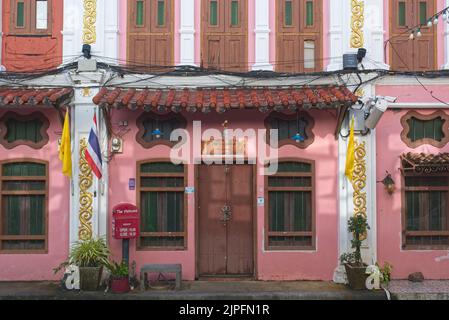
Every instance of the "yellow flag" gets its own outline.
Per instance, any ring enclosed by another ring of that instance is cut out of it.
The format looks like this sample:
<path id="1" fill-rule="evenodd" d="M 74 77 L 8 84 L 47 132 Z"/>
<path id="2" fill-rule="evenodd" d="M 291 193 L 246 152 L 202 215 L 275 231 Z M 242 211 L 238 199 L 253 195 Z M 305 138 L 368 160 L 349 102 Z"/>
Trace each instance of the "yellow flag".
<path id="1" fill-rule="evenodd" d="M 355 151 L 354 130 L 354 117 L 352 117 L 350 127 L 350 132 L 348 146 L 346 160 L 346 165 L 345 174 L 352 183 L 353 180 L 353 175 L 355 159 Z"/>
<path id="2" fill-rule="evenodd" d="M 70 127 L 69 120 L 69 113 L 67 109 L 65 117 L 62 135 L 61 139 L 61 143 L 59 153 L 59 158 L 62 162 L 63 167 L 62 169 L 62 173 L 71 179 L 72 175 L 72 170 L 71 147 Z"/>

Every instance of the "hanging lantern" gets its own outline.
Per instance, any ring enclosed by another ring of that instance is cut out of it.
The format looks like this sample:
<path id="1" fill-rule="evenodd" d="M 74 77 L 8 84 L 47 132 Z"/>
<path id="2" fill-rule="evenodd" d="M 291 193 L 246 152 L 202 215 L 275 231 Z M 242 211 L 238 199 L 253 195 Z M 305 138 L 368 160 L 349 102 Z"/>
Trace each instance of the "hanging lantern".
<path id="1" fill-rule="evenodd" d="M 428 20 L 427 25 L 428 27 L 432 27 L 432 20 L 430 20 L 432 19 Z"/>
<path id="2" fill-rule="evenodd" d="M 157 139 L 160 139 L 162 135 L 162 133 L 160 129 L 158 128 L 156 128 L 156 129 L 152 131 L 152 135 Z"/>
<path id="3" fill-rule="evenodd" d="M 422 37 L 422 34 L 420 29 L 418 29 L 416 35 L 418 37 Z"/>
<path id="4" fill-rule="evenodd" d="M 391 195 L 394 193 L 395 189 L 395 182 L 392 178 L 391 173 L 390 175 L 387 171 L 387 175 L 382 182 L 384 185 L 389 195 Z"/>
<path id="5" fill-rule="evenodd" d="M 414 32 L 412 32 L 409 37 L 410 40 L 413 40 L 414 38 Z"/>
<path id="6" fill-rule="evenodd" d="M 434 25 L 437 25 L 438 23 L 438 16 L 436 16 L 433 22 Z"/>
<path id="7" fill-rule="evenodd" d="M 293 139 L 296 143 L 300 143 L 305 141 L 305 139 L 299 132 L 295 134 L 292 138 L 292 141 Z"/>

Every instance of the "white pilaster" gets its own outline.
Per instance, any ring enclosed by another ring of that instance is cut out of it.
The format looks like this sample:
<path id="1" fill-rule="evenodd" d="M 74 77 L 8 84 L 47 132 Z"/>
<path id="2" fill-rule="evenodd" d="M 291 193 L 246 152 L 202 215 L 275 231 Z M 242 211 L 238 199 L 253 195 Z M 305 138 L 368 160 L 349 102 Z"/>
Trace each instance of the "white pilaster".
<path id="1" fill-rule="evenodd" d="M 384 36 L 385 32 L 384 27 L 384 2 L 380 0 L 365 0 L 365 11 L 364 32 L 365 44 L 364 46 L 367 50 L 367 55 L 363 63 L 364 67 L 367 69 L 389 69 L 389 66 L 385 63 L 384 44 Z"/>
<path id="2" fill-rule="evenodd" d="M 330 21 L 329 26 L 329 54 L 331 58 L 327 71 L 342 70 L 342 58 L 344 53 L 350 52 L 356 50 L 350 48 L 350 38 L 351 32 L 350 28 L 351 14 L 351 0 L 336 1 L 332 0 L 329 3 L 329 16 L 327 17 Z"/>
<path id="3" fill-rule="evenodd" d="M 181 0 L 180 3 L 180 27 L 179 31 L 180 37 L 180 65 L 195 65 L 195 0 Z"/>
<path id="4" fill-rule="evenodd" d="M 444 23 L 444 51 L 445 63 L 442 67 L 442 69 L 449 69 L 449 23 Z M 448 7 L 449 5 L 449 0 L 446 0 L 445 3 L 445 7 Z"/>
<path id="5" fill-rule="evenodd" d="M 96 42 L 91 45 L 92 49 L 91 54 L 107 58 L 106 61 L 110 63 L 116 63 L 118 58 L 118 12 L 119 0 L 97 0 L 96 33 Z M 73 61 L 76 55 L 81 55 L 83 42 L 82 38 L 83 34 L 83 18 L 84 12 L 83 1 L 79 0 L 64 0 L 64 21 L 62 35 L 63 33 L 63 62 Z"/>
<path id="6" fill-rule="evenodd" d="M 269 0 L 256 0 L 255 3 L 255 9 L 253 14 L 255 15 L 255 27 L 254 31 L 255 35 L 255 62 L 252 67 L 252 70 L 268 70 L 272 71 L 273 67 L 270 63 L 270 38 L 269 17 L 270 13 L 269 6 Z"/>

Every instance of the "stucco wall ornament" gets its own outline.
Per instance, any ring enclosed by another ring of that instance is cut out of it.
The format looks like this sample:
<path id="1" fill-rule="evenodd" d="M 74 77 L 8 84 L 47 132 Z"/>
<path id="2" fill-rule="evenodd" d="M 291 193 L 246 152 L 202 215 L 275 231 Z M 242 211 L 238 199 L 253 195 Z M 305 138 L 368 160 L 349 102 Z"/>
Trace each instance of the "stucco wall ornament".
<path id="1" fill-rule="evenodd" d="M 351 14 L 352 12 L 351 21 L 351 33 L 350 44 L 351 48 L 362 48 L 364 45 L 364 37 L 363 33 L 364 21 L 364 0 L 351 0 Z"/>
<path id="2" fill-rule="evenodd" d="M 366 187 L 366 182 L 367 178 L 366 171 L 366 142 L 359 143 L 356 139 L 355 141 L 355 161 L 353 175 L 353 187 L 354 191 L 353 195 L 354 209 L 354 216 L 362 215 L 367 219 L 367 196 L 364 190 Z M 362 238 L 362 240 L 365 240 L 367 235 L 365 234 Z"/>
<path id="3" fill-rule="evenodd" d="M 94 44 L 96 41 L 96 26 L 95 28 L 97 13 L 97 0 L 84 0 L 84 6 L 83 29 L 83 44 Z"/>
<path id="4" fill-rule="evenodd" d="M 93 194 L 89 190 L 93 184 L 93 175 L 92 170 L 87 161 L 85 157 L 85 151 L 87 147 L 87 142 L 84 137 L 80 142 L 79 167 L 80 171 L 79 178 L 79 185 L 80 191 L 79 202 L 80 206 L 79 211 L 79 240 L 88 240 L 92 239 L 93 232 L 92 230 L 93 204 Z"/>

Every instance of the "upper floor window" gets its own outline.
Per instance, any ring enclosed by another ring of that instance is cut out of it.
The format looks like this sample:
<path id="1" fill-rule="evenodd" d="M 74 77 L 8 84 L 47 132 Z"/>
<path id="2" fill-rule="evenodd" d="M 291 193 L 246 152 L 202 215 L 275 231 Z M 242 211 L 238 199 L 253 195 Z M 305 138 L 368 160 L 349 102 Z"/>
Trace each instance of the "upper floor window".
<path id="1" fill-rule="evenodd" d="M 276 39 L 277 37 L 276 71 L 285 72 L 310 72 L 322 70 L 322 63 L 321 59 L 322 55 L 322 0 L 277 0 L 277 28 Z"/>
<path id="2" fill-rule="evenodd" d="M 151 113 L 144 113 L 137 119 L 137 126 L 139 130 L 136 137 L 138 143 L 145 148 L 150 148 L 156 145 L 163 144 L 170 146 L 173 146 L 176 142 L 170 141 L 170 137 L 173 131 L 181 128 L 185 128 L 186 122 L 184 118 L 177 114 L 170 113 L 166 115 L 162 115 Z"/>
<path id="3" fill-rule="evenodd" d="M 0 253 L 45 253 L 47 246 L 47 214 L 48 182 L 48 168 L 46 163 L 39 161 L 27 160 L 25 161 L 7 161 L 0 163 L 1 184 L 0 193 Z"/>
<path id="4" fill-rule="evenodd" d="M 49 127 L 49 123 L 46 117 L 42 113 L 37 112 L 27 115 L 22 115 L 11 112 L 7 112 L 0 120 L 0 144 L 6 148 L 11 149 L 21 145 L 25 145 L 38 150 L 48 143 L 49 138 L 47 131 Z"/>
<path id="5" fill-rule="evenodd" d="M 184 165 L 175 165 L 170 162 L 156 161 L 157 162 L 146 161 L 138 163 L 138 192 L 141 214 L 141 235 L 139 239 L 139 248 L 146 249 L 184 249 L 186 246 L 186 225 L 185 215 L 186 211 L 185 204 L 185 192 L 186 182 Z"/>
<path id="6" fill-rule="evenodd" d="M 144 64 L 148 66 L 169 66 L 173 64 L 173 25 L 174 21 L 172 8 L 173 4 L 173 0 L 128 0 L 128 60 L 133 64 Z"/>
<path id="7" fill-rule="evenodd" d="M 419 71 L 432 70 L 436 69 L 436 61 L 437 49 L 435 33 L 436 27 L 428 27 L 427 24 L 430 17 L 436 13 L 436 0 L 392 0 L 390 3 L 391 20 L 390 18 L 390 38 L 389 45 L 391 70 L 404 71 Z M 409 39 L 410 33 L 409 29 L 418 25 L 422 25 L 419 30 L 420 36 L 415 36 L 413 40 Z"/>
<path id="8" fill-rule="evenodd" d="M 247 46 L 248 24 L 248 0 L 219 1 L 215 0 L 202 0 L 202 16 L 201 31 L 202 35 L 201 52 L 201 61 L 203 66 L 206 67 L 230 71 L 244 71 L 248 70 L 248 50 Z"/>
<path id="9" fill-rule="evenodd" d="M 280 161 L 278 164 L 278 170 L 276 174 L 271 176 L 267 176 L 266 181 L 268 191 L 266 230 L 266 244 L 268 249 L 273 250 L 287 250 L 302 249 L 307 250 L 314 249 L 315 245 L 314 231 L 315 233 L 314 217 L 315 213 L 314 202 L 315 183 L 314 180 L 314 163 L 311 161 Z"/>
<path id="10" fill-rule="evenodd" d="M 11 0 L 11 19 L 10 32 L 14 34 L 26 34 L 30 35 L 49 34 L 51 31 L 51 24 L 52 18 L 51 14 L 52 6 L 52 0 Z"/>
<path id="11" fill-rule="evenodd" d="M 401 122 L 403 127 L 403 131 L 401 137 L 404 143 L 411 148 L 416 148 L 422 145 L 427 144 L 440 148 L 445 146 L 449 141 L 449 116 L 445 112 L 441 110 L 428 115 L 424 115 L 414 111 L 411 111 L 402 117 Z"/>

